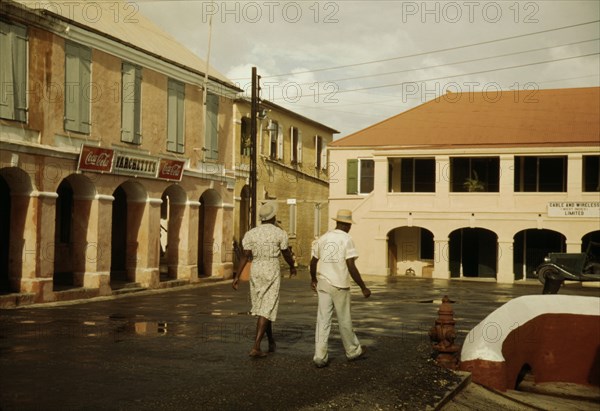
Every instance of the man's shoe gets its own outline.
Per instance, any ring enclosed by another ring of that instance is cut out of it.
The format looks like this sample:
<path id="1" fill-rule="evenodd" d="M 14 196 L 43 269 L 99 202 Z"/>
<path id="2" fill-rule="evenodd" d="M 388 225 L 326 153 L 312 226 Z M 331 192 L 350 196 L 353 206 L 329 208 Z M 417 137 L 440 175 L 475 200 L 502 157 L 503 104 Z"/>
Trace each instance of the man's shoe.
<path id="1" fill-rule="evenodd" d="M 365 346 L 361 346 L 361 352 L 358 356 L 351 358 L 348 359 L 348 361 L 356 361 L 360 359 L 365 359 L 366 357 L 367 347 Z"/>
<path id="2" fill-rule="evenodd" d="M 318 363 L 316 362 L 314 363 L 317 368 L 323 368 L 328 366 L 329 365 L 329 361 L 325 361 L 327 362 L 318 362 Z"/>

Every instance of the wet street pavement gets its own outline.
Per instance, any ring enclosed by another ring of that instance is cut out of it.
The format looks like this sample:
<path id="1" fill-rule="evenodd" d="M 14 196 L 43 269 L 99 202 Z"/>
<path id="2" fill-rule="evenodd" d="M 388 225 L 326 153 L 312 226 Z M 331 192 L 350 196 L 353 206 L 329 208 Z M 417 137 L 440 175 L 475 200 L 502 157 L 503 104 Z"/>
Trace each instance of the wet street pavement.
<path id="1" fill-rule="evenodd" d="M 361 343 L 369 347 L 366 360 L 351 362 L 345 360 L 339 335 L 334 327 L 330 341 L 331 365 L 319 370 L 311 363 L 317 302 L 306 271 L 302 269 L 297 278 L 283 278 L 278 319 L 274 324 L 278 352 L 257 360 L 248 357 L 255 329 L 255 319 L 249 315 L 248 282 L 242 283 L 238 292 L 232 289 L 229 281 L 206 280 L 200 284 L 167 290 L 151 291 L 74 303 L 51 304 L 0 311 L 0 410 L 43 410 L 95 409 L 117 410 L 290 409 L 433 409 L 460 379 L 432 362 L 428 331 L 434 324 L 442 297 L 447 294 L 452 300 L 458 335 L 457 343 L 462 343 L 468 331 L 495 309 L 514 297 L 542 292 L 539 283 L 504 285 L 484 281 L 444 280 L 398 277 L 388 281 L 382 278 L 365 278 L 373 293 L 370 299 L 363 299 L 358 288 L 354 286 L 352 305 L 354 325 Z M 572 284 L 561 289 L 560 294 L 600 296 L 600 289 Z"/>

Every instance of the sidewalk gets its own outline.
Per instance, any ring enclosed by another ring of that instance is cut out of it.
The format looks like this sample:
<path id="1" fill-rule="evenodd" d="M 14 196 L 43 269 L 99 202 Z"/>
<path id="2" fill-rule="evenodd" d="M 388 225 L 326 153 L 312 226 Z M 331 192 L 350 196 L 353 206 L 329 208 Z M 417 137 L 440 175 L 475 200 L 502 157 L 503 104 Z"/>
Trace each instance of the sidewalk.
<path id="1" fill-rule="evenodd" d="M 361 343 L 369 347 L 367 359 L 347 363 L 336 329 L 332 330 L 329 367 L 318 369 L 311 364 L 317 297 L 311 292 L 308 273 L 302 269 L 297 278 L 283 279 L 278 319 L 274 326 L 278 352 L 255 361 L 247 356 L 254 335 L 255 319 L 249 316 L 248 283 L 243 283 L 236 293 L 227 281 L 146 292 L 75 304 L 57 304 L 0 311 L 0 410 L 54 409 L 151 410 L 235 410 L 384 409 L 424 410 L 438 408 L 465 378 L 434 364 L 428 332 L 434 323 L 441 298 L 447 294 L 453 302 L 459 344 L 469 330 L 497 307 L 515 296 L 541 293 L 541 285 L 499 285 L 487 282 L 437 280 L 401 277 L 391 280 L 368 278 L 367 284 L 373 291 L 372 298 L 364 299 L 357 288 L 353 289 L 353 321 Z M 561 294 L 600 295 L 600 289 L 571 285 L 561 290 Z"/>

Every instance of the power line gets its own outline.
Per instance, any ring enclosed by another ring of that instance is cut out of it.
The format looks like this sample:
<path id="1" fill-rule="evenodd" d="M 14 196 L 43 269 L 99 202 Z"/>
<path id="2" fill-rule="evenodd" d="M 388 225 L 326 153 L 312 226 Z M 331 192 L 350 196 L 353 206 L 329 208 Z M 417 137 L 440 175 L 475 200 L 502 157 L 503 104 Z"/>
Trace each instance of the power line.
<path id="1" fill-rule="evenodd" d="M 285 73 L 267 76 L 262 76 L 263 79 L 286 76 L 311 73 L 338 69 L 379 63 L 396 60 L 432 54 L 433 53 L 439 53 L 488 44 L 520 38 L 556 31 L 592 24 L 600 22 L 600 20 L 590 21 L 556 28 L 548 29 L 530 33 L 518 35 L 497 39 L 480 42 L 464 45 L 422 52 L 408 55 L 400 56 L 377 60 L 323 68 L 304 71 Z M 233 80 L 241 80 L 246 78 L 241 78 Z"/>
<path id="2" fill-rule="evenodd" d="M 419 70 L 423 70 L 448 66 L 452 65 L 468 63 L 503 57 L 513 56 L 515 55 L 538 51 L 547 50 L 560 47 L 570 46 L 587 42 L 598 41 L 600 38 L 595 38 L 593 39 L 585 40 L 552 46 L 532 49 L 522 51 L 503 54 L 479 58 L 440 64 L 436 65 L 412 68 L 403 70 L 357 76 L 338 79 L 324 80 L 319 81 L 320 83 L 331 82 L 336 82 L 361 79 L 364 78 L 370 78 L 383 76 L 387 75 L 404 73 Z M 315 82 L 309 83 L 300 83 L 299 86 L 313 85 Z"/>
<path id="3" fill-rule="evenodd" d="M 493 72 L 525 67 L 568 60 L 577 58 L 581 58 L 593 56 L 600 54 L 600 53 L 591 53 L 587 54 L 562 58 L 532 63 L 511 66 L 479 71 L 438 77 L 426 79 L 421 79 L 413 81 L 366 87 L 354 89 L 336 91 L 335 94 L 368 90 L 400 86 L 407 84 L 445 79 L 449 78 Z M 273 99 L 275 101 L 285 99 L 284 97 Z M 300 96 L 300 98 L 307 97 L 309 96 Z"/>

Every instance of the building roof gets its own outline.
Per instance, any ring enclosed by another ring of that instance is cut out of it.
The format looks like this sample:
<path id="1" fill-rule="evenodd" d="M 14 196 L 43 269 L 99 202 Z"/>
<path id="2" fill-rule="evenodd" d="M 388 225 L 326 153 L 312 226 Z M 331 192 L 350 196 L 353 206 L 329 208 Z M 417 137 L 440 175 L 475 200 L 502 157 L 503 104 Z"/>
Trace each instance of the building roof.
<path id="1" fill-rule="evenodd" d="M 15 2 L 42 14 L 54 16 L 65 21 L 84 27 L 110 38 L 187 69 L 198 74 L 203 75 L 206 71 L 206 62 L 184 46 L 167 33 L 141 14 L 135 5 L 122 0 L 90 2 L 87 6 L 85 2 L 33 0 L 15 0 Z M 209 75 L 213 80 L 237 89 L 229 79 L 212 67 L 209 67 Z"/>
<path id="2" fill-rule="evenodd" d="M 600 146 L 600 87 L 587 88 L 503 91 L 493 92 L 449 93 L 333 142 L 330 146 L 336 148 L 347 148 L 370 147 L 399 149 L 404 148 L 473 147 L 554 146 Z"/>

